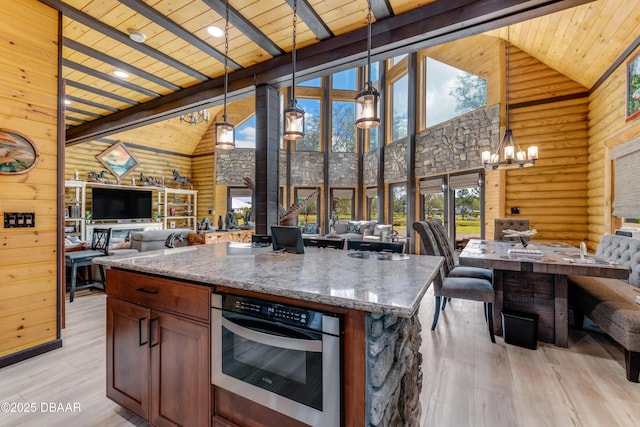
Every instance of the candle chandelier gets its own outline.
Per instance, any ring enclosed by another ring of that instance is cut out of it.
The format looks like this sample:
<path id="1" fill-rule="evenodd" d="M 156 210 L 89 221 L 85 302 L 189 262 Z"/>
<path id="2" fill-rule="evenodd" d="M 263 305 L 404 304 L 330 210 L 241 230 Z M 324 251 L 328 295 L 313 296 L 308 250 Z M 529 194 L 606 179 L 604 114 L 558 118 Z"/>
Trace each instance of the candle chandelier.
<path id="1" fill-rule="evenodd" d="M 225 37 L 225 49 L 224 72 L 224 96 L 223 121 L 216 123 L 216 148 L 223 149 L 231 149 L 235 148 L 235 137 L 234 126 L 227 122 L 227 104 L 228 82 L 228 35 L 229 11 L 228 0 L 225 3 L 226 8 L 225 25 L 224 35 Z"/>
<path id="2" fill-rule="evenodd" d="M 371 30 L 371 1 L 368 0 L 368 13 L 367 17 L 368 27 L 367 50 L 367 77 L 363 90 L 358 93 L 356 97 L 356 126 L 363 129 L 374 128 L 380 125 L 379 110 L 379 103 L 380 95 L 373 85 L 371 78 L 371 41 L 372 37 Z"/>
<path id="3" fill-rule="evenodd" d="M 292 63 L 292 76 L 291 97 L 287 108 L 284 112 L 284 127 L 283 138 L 287 140 L 301 140 L 304 136 L 305 112 L 297 104 L 295 96 L 296 81 L 295 77 L 296 63 L 296 35 L 297 13 L 297 0 L 294 0 L 293 29 Z"/>
<path id="4" fill-rule="evenodd" d="M 506 128 L 502 139 L 495 153 L 488 151 L 483 151 L 481 155 L 483 164 L 485 168 L 490 170 L 503 169 L 515 169 L 533 166 L 538 158 L 538 146 L 529 146 L 527 152 L 523 151 L 515 139 L 510 128 L 510 111 L 509 100 L 510 78 L 510 32 L 508 26 L 507 31 L 506 58 Z"/>
<path id="5" fill-rule="evenodd" d="M 210 113 L 206 110 L 199 110 L 183 115 L 179 116 L 180 122 L 184 122 L 190 124 L 195 125 L 202 122 L 208 123 L 210 119 Z"/>

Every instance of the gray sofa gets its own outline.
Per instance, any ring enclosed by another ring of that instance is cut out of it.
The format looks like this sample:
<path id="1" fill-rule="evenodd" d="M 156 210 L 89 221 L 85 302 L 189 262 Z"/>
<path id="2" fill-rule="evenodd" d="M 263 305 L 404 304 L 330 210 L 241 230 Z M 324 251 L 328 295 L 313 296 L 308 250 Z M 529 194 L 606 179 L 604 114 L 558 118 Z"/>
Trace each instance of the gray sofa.
<path id="1" fill-rule="evenodd" d="M 196 232 L 191 229 L 176 229 L 172 229 L 150 230 L 138 232 L 133 232 L 131 235 L 131 249 L 135 249 L 141 252 L 159 249 L 164 249 L 172 247 L 188 246 L 188 235 Z"/>
<path id="2" fill-rule="evenodd" d="M 575 324 L 580 327 L 585 315 L 622 346 L 625 350 L 626 374 L 629 381 L 638 383 L 640 371 L 640 305 L 636 301 L 636 297 L 640 297 L 640 240 L 631 238 L 613 235 L 607 235 L 602 238 L 595 255 L 625 266 L 631 270 L 628 282 L 615 279 L 581 276 L 568 276 L 570 299 L 574 312 Z"/>
<path id="3" fill-rule="evenodd" d="M 336 236 L 348 240 L 360 240 L 375 241 L 390 242 L 393 231 L 392 229 L 392 225 L 382 224 L 378 224 L 374 221 L 337 220 L 333 227 Z"/>

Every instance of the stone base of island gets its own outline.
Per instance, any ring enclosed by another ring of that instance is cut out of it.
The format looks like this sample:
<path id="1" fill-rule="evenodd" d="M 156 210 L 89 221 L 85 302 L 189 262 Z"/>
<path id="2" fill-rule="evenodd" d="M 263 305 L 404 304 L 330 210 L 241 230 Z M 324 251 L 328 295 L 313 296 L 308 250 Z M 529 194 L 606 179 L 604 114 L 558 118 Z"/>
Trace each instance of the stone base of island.
<path id="1" fill-rule="evenodd" d="M 387 259 L 350 257 L 348 251 L 305 247 L 305 255 L 275 254 L 268 248 L 236 243 L 217 243 L 156 251 L 124 257 L 101 257 L 94 262 L 107 266 L 107 396 L 153 425 L 216 426 L 298 426 L 322 424 L 300 421 L 294 412 L 285 414 L 251 400 L 251 396 L 234 393 L 212 383 L 212 325 L 211 294 L 233 295 L 322 312 L 340 319 L 342 326 L 340 372 L 340 418 L 342 426 L 419 426 L 421 410 L 419 400 L 422 383 L 420 344 L 421 328 L 417 313 L 422 298 L 440 268 L 442 258 L 414 255 Z"/>

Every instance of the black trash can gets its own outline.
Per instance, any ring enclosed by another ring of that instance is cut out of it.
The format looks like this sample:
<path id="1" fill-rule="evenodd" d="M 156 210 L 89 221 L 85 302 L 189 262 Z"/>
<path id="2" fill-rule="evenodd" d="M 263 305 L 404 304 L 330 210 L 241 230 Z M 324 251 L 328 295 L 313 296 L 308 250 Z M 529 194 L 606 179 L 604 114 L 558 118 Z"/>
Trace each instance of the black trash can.
<path id="1" fill-rule="evenodd" d="M 502 310 L 502 323 L 503 335 L 505 343 L 514 345 L 534 350 L 537 348 L 538 314 L 509 310 Z"/>

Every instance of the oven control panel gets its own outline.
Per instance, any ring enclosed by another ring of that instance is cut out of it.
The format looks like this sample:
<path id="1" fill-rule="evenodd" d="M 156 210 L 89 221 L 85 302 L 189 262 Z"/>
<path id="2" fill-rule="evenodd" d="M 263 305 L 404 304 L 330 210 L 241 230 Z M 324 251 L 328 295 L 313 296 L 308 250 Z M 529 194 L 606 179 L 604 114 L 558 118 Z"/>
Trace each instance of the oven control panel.
<path id="1" fill-rule="evenodd" d="M 314 330 L 322 331 L 322 313 L 308 309 L 286 305 L 250 298 L 231 295 L 223 295 L 223 310 L 251 316 Z"/>

